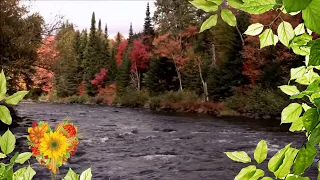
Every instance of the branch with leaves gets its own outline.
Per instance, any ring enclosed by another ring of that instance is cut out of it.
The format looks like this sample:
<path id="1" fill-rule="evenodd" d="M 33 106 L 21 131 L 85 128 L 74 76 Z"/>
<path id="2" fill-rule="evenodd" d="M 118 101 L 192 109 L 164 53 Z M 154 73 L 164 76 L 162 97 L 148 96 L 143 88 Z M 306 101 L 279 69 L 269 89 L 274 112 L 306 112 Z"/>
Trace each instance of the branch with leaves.
<path id="1" fill-rule="evenodd" d="M 252 14 L 262 14 L 269 11 L 279 11 L 279 13 L 273 21 L 269 24 L 265 25 L 258 23 L 250 25 L 244 34 L 252 36 L 259 35 L 260 43 L 260 48 L 275 45 L 280 41 L 284 46 L 292 50 L 296 55 L 305 56 L 305 65 L 290 70 L 290 79 L 287 85 L 280 86 L 279 88 L 292 99 L 300 99 L 310 102 L 301 104 L 297 103 L 292 103 L 282 110 L 281 117 L 281 123 L 291 123 L 290 132 L 301 131 L 305 133 L 307 137 L 302 146 L 298 149 L 293 147 L 289 144 L 275 154 L 268 162 L 268 170 L 273 173 L 276 178 L 290 180 L 308 180 L 308 177 L 302 177 L 305 173 L 313 164 L 319 148 L 320 142 L 320 75 L 315 71 L 320 70 L 320 39 L 313 40 L 312 36 L 313 32 L 320 34 L 320 0 L 305 0 L 301 1 L 293 0 L 228 0 L 227 3 L 231 7 L 226 7 L 222 0 L 195 0 L 190 3 L 198 8 L 213 14 L 201 26 L 201 32 L 211 28 L 216 25 L 219 17 L 225 22 L 231 26 L 236 26 L 237 22 L 234 15 L 230 9 L 240 10 Z M 256 180 L 260 178 L 263 180 L 272 180 L 272 177 L 263 177 L 265 173 L 254 165 L 243 168 L 235 178 L 237 180 Z M 263 140 L 258 143 L 253 155 L 258 165 L 266 159 L 268 150 L 266 142 Z M 251 162 L 251 158 L 244 151 L 239 152 L 226 152 L 227 157 L 237 162 L 246 163 Z M 303 22 L 294 28 L 290 23 L 283 20 L 282 15 L 287 14 L 293 16 L 302 13 Z M 277 35 L 271 28 L 278 19 L 282 21 L 277 28 Z M 319 173 L 318 179 L 320 179 L 320 163 L 317 161 Z M 299 86 L 294 85 L 299 83 Z"/>

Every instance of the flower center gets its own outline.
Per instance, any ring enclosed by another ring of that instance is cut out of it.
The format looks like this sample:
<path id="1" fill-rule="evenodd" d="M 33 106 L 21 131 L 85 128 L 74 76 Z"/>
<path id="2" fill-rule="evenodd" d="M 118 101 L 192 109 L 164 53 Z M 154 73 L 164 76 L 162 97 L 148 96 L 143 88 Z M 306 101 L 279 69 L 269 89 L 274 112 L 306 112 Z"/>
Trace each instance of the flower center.
<path id="1" fill-rule="evenodd" d="M 57 149 L 59 145 L 57 141 L 52 141 L 50 145 L 52 149 Z"/>

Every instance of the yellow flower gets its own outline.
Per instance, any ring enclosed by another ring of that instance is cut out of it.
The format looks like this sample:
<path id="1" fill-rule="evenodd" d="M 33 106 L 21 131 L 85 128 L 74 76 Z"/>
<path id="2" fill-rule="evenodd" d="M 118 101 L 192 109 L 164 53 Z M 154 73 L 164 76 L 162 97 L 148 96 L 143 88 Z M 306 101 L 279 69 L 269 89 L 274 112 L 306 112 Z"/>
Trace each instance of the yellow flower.
<path id="1" fill-rule="evenodd" d="M 67 140 L 67 139 L 65 136 L 58 132 L 49 132 L 51 133 L 46 133 L 42 139 L 40 141 L 40 152 L 42 152 L 44 156 L 46 156 L 55 160 L 63 159 L 61 158 L 65 155 L 66 155 L 68 147 Z"/>

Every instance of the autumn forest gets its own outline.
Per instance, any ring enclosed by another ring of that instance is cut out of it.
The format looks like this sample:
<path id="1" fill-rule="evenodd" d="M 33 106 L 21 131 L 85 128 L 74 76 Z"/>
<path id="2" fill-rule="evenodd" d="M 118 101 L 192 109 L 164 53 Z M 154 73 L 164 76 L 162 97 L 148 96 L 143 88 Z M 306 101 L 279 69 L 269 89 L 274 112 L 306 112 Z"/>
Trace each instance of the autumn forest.
<path id="1" fill-rule="evenodd" d="M 19 5 L 19 0 L 13 1 L 0 1 L 1 7 L 5 8 L 0 15 L 5 28 L 1 28 L 0 55 L 0 66 L 5 70 L 11 92 L 25 89 L 30 90 L 29 98 L 44 101 L 71 103 L 86 103 L 138 107 L 167 110 L 215 113 L 235 115 L 239 113 L 244 113 L 268 115 L 275 115 L 290 102 L 278 87 L 288 81 L 290 68 L 297 67 L 303 63 L 303 58 L 296 55 L 280 43 L 275 46 L 260 49 L 259 38 L 243 35 L 249 25 L 258 22 L 265 24 L 270 24 L 278 14 L 275 10 L 261 15 L 250 15 L 246 13 L 230 9 L 235 14 L 238 21 L 237 25 L 230 26 L 219 18 L 217 26 L 199 33 L 200 27 L 203 22 L 210 14 L 196 8 L 186 0 L 178 0 L 172 1 L 160 0 L 154 1 L 156 9 L 152 17 L 146 1 L 146 8 L 143 31 L 138 33 L 133 33 L 132 24 L 128 24 L 129 37 L 125 38 L 120 32 L 114 37 L 108 36 L 108 24 L 102 24 L 99 17 L 92 13 L 90 29 L 78 30 L 72 22 L 65 21 L 48 26 L 39 14 L 28 14 L 28 9 Z M 282 19 L 290 23 L 295 27 L 302 22 L 301 13 L 295 16 L 283 15 Z M 271 27 L 275 31 L 280 22 L 279 18 Z"/>

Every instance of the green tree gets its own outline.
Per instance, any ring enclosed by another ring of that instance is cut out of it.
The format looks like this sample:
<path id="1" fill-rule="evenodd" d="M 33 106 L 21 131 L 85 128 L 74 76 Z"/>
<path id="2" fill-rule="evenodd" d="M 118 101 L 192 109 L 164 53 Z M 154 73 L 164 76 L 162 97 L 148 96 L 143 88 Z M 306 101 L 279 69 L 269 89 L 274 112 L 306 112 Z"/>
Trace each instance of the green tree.
<path id="1" fill-rule="evenodd" d="M 77 93 L 77 90 L 80 83 L 79 78 L 79 74 L 78 70 L 80 66 L 80 64 L 77 52 L 80 48 L 80 33 L 75 31 L 73 25 L 66 22 L 56 36 L 57 40 L 57 49 L 59 53 L 59 59 L 54 71 L 55 73 L 55 85 L 58 97 L 65 97 L 73 95 Z"/>
<path id="2" fill-rule="evenodd" d="M 155 58 L 151 60 L 149 69 L 148 70 L 144 75 L 143 81 L 143 85 L 147 88 L 148 92 L 152 95 L 158 95 L 166 91 L 175 91 L 179 89 L 179 83 L 176 79 L 176 74 L 175 67 L 173 62 L 167 58 L 163 57 L 164 58 L 157 59 Z"/>
<path id="3" fill-rule="evenodd" d="M 225 23 L 220 21 L 216 27 L 212 29 L 214 38 L 214 42 L 216 49 L 216 59 L 215 63 L 211 65 L 208 80 L 208 92 L 211 99 L 218 100 L 222 100 L 225 98 L 232 96 L 234 92 L 234 88 L 248 83 L 247 78 L 242 74 L 243 60 L 241 53 L 242 47 L 243 49 L 242 39 L 239 35 L 238 30 L 234 27 L 232 27 Z M 241 12 L 237 16 L 238 20 L 238 27 L 241 33 L 245 31 L 249 25 L 249 19 L 246 13 Z"/>
<path id="4" fill-rule="evenodd" d="M 40 47 L 42 39 L 41 35 L 43 31 L 44 19 L 37 13 L 29 13 L 26 7 L 22 6 L 19 0 L 2 0 L 0 3 L 1 10 L 0 11 L 0 25 L 1 23 L 0 32 L 0 67 L 6 72 L 8 79 L 8 85 L 9 93 L 26 88 L 22 86 L 20 86 L 22 81 L 28 90 L 32 85 L 32 78 L 35 71 L 34 66 L 37 59 L 37 48 Z"/>
<path id="5" fill-rule="evenodd" d="M 131 44 L 133 41 L 133 34 L 134 36 L 133 32 L 132 23 L 130 23 L 129 33 L 128 40 L 128 44 Z"/>
<path id="6" fill-rule="evenodd" d="M 146 11 L 146 16 L 144 20 L 144 24 L 143 35 L 146 36 L 154 37 L 155 34 L 154 29 L 152 24 L 152 20 L 150 16 L 150 12 L 149 3 L 148 1 Z"/>
<path id="7" fill-rule="evenodd" d="M 188 1 L 189 0 L 177 0 L 173 1 L 163 0 L 157 0 L 155 3 L 156 9 L 153 18 L 155 25 L 158 25 L 157 30 L 160 34 L 164 34 L 168 32 L 175 34 L 179 33 L 181 31 L 185 30 L 191 24 L 196 24 L 198 20 L 197 19 L 197 15 L 195 7 L 192 6 Z"/>
<path id="8" fill-rule="evenodd" d="M 91 25 L 90 29 L 89 38 L 86 48 L 85 52 L 84 69 L 84 78 L 86 86 L 86 90 L 89 95 L 92 96 L 96 94 L 97 90 L 90 82 L 94 77 L 95 74 L 99 72 L 99 66 L 98 66 L 100 51 L 99 38 L 97 34 L 96 29 L 95 13 L 93 12 L 91 21 Z"/>

